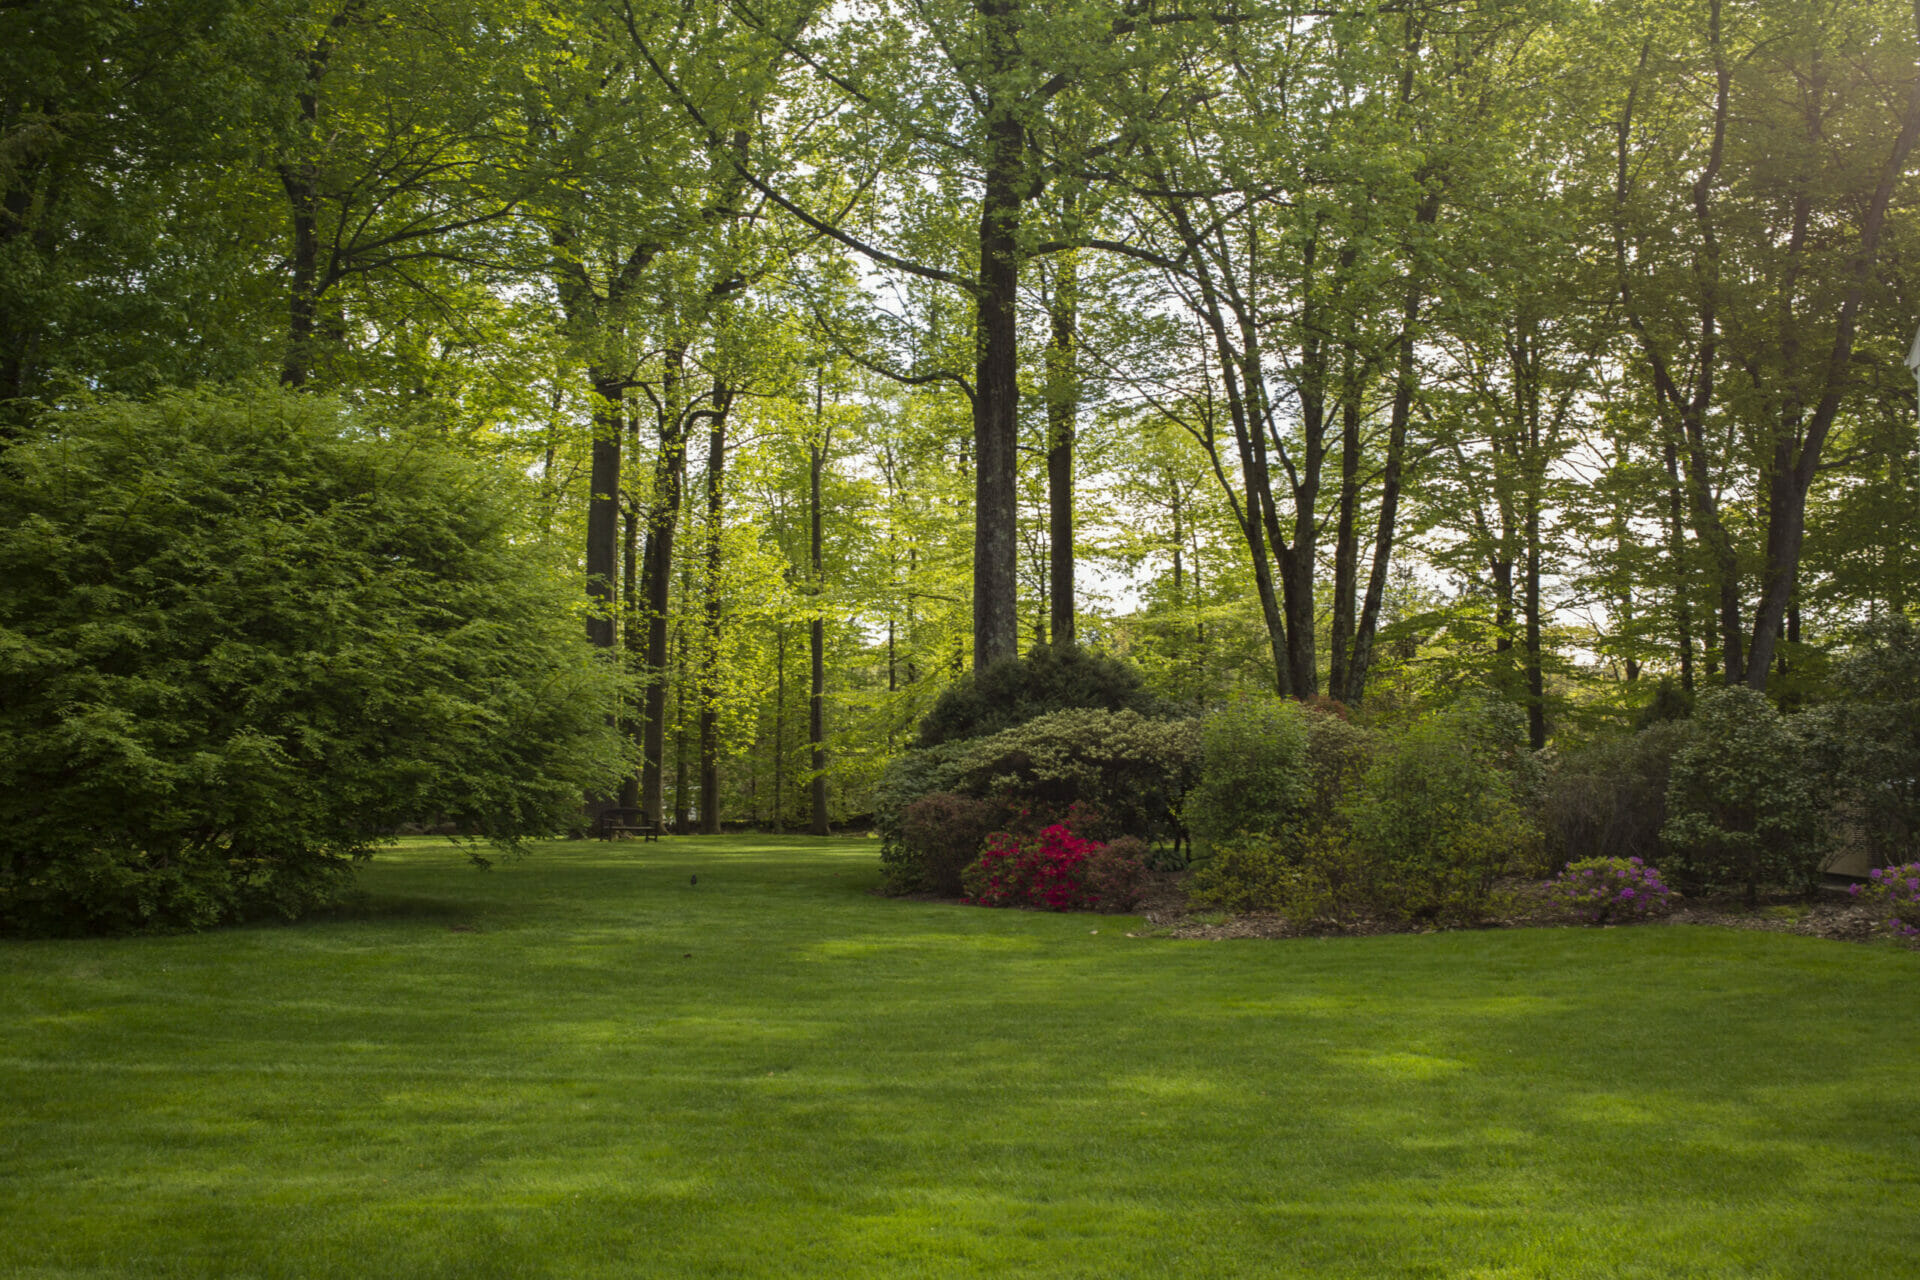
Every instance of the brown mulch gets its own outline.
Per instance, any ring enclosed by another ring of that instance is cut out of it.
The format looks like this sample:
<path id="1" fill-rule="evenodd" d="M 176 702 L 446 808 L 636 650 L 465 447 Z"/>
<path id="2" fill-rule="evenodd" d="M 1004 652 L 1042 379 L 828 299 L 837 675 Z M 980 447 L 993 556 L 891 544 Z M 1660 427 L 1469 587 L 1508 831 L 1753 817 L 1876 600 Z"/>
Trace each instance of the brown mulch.
<path id="1" fill-rule="evenodd" d="M 1641 922 L 1648 926 L 1705 925 L 1821 937 L 1834 940 L 1862 942 L 1873 939 L 1880 913 L 1843 892 L 1825 889 L 1811 897 L 1779 895 L 1765 896 L 1750 910 L 1738 895 L 1682 899 L 1665 915 Z M 1151 935 L 1193 939 L 1284 938 L 1308 936 L 1360 936 L 1435 931 L 1433 925 L 1417 921 L 1378 919 L 1309 922 L 1304 926 L 1268 912 L 1237 915 L 1195 910 L 1185 896 L 1182 873 L 1153 873 L 1135 913 L 1147 919 Z M 1506 910 L 1475 925 L 1480 928 L 1535 927 L 1562 923 L 1545 910 L 1545 882 L 1513 882 L 1499 886 L 1497 897 L 1504 899 Z"/>

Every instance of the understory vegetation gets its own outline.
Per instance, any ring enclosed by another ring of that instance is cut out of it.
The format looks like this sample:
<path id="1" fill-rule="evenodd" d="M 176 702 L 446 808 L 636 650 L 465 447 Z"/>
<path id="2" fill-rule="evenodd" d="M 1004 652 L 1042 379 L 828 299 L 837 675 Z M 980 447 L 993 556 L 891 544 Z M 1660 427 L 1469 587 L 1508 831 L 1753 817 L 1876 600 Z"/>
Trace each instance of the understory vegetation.
<path id="1" fill-rule="evenodd" d="M 1920 753 L 1897 693 L 1920 686 L 1920 639 L 1910 625 L 1882 626 L 1833 669 L 1828 698 L 1791 714 L 1743 686 L 1712 690 L 1633 731 L 1599 735 L 1567 752 L 1530 750 L 1525 715 L 1509 704 L 1470 695 L 1402 720 L 1357 717 L 1338 704 L 1249 697 L 1195 716 L 1059 710 L 975 739 L 951 737 L 896 759 L 879 791 L 883 865 L 891 891 L 961 895 L 984 906 L 1101 907 L 1088 883 L 1109 840 L 1127 839 L 1125 861 L 1163 869 L 1193 866 L 1187 890 L 1197 906 L 1274 913 L 1316 928 L 1383 920 L 1469 925 L 1498 915 L 1497 885 L 1560 874 L 1545 899 L 1566 918 L 1598 923 L 1642 918 L 1667 908 L 1674 894 L 1740 894 L 1752 908 L 1761 892 L 1807 893 L 1835 866 L 1856 877 L 1899 859 L 1920 817 L 1910 779 L 1920 773 Z M 1036 650 L 1024 678 L 1043 683 L 1055 661 Z"/>

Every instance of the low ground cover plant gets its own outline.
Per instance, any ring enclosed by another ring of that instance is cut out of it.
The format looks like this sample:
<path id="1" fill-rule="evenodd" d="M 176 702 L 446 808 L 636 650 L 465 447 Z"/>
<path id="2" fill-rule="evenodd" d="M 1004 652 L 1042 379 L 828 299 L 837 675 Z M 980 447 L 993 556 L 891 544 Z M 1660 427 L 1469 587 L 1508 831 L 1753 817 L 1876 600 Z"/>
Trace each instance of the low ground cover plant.
<path id="1" fill-rule="evenodd" d="M 1548 885 L 1547 896 L 1556 913 L 1567 919 L 1593 925 L 1646 918 L 1665 912 L 1670 908 L 1674 892 L 1662 880 L 1658 870 L 1638 857 L 1587 858 L 1571 863 Z"/>
<path id="2" fill-rule="evenodd" d="M 1850 887 L 1851 894 L 1858 899 L 1880 907 L 1885 913 L 1881 926 L 1885 931 L 1904 938 L 1920 938 L 1920 859 L 1909 863 L 1872 869 L 1867 884 L 1855 884 Z"/>

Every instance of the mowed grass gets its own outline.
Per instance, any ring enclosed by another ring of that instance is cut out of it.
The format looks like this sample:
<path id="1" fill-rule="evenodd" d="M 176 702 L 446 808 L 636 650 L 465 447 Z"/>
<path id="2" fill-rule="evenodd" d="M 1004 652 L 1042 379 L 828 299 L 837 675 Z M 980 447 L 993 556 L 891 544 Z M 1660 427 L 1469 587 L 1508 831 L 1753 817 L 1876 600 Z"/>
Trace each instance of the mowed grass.
<path id="1" fill-rule="evenodd" d="M 644 845 L 554 844 L 481 873 L 445 844 L 419 842 L 375 860 L 356 906 L 321 921 L 172 938 L 0 944 L 0 1274 L 16 1277 L 1048 1276 L 1881 1277 L 1920 1275 L 1920 954 L 1715 928 L 1525 930 L 1319 941 L 1189 942 L 1126 936 L 1137 920 L 973 909 L 875 898 L 876 845 L 863 840 L 687 839 Z"/>

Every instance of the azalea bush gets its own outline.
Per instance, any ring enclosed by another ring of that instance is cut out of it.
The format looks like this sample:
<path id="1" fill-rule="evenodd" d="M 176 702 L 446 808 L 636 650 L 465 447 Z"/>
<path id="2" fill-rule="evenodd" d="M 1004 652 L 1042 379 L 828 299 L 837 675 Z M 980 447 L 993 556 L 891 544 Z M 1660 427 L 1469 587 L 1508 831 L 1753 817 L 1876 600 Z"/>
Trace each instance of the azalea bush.
<path id="1" fill-rule="evenodd" d="M 1559 915 L 1593 925 L 1646 918 L 1668 910 L 1674 892 L 1662 881 L 1659 871 L 1636 856 L 1628 858 L 1610 857 L 1584 859 L 1569 864 L 1549 886 L 1547 896 Z"/>
<path id="2" fill-rule="evenodd" d="M 1182 797 L 1197 774 L 1199 747 L 1198 721 L 1152 719 L 1133 712 L 1078 708 L 1049 714 L 989 737 L 943 742 L 931 748 L 907 750 L 888 764 L 874 790 L 875 828 L 881 839 L 885 884 L 896 893 L 928 888 L 927 843 L 908 837 L 906 815 L 916 801 L 939 792 L 991 803 L 1016 832 L 1029 833 L 1063 820 L 1085 837 L 1166 835 Z M 1070 817 L 1078 805 L 1083 816 Z"/>
<path id="3" fill-rule="evenodd" d="M 1907 938 L 1920 937 L 1920 860 L 1879 868 L 1870 871 L 1868 883 L 1851 885 L 1850 891 L 1856 898 L 1881 908 L 1885 913 L 1881 927 L 1897 936 Z"/>
<path id="4" fill-rule="evenodd" d="M 1122 836 L 1108 843 L 1087 857 L 1082 865 L 1086 883 L 1093 895 L 1096 909 L 1106 912 L 1126 912 L 1138 905 L 1150 851 L 1147 842 L 1132 836 Z"/>
<path id="5" fill-rule="evenodd" d="M 1068 822 L 1050 824 L 1031 837 L 1004 831 L 990 834 L 979 859 L 962 874 L 966 900 L 977 905 L 1000 907 L 1029 906 L 1059 911 L 1094 909 L 1102 905 L 1103 889 L 1108 896 L 1124 896 L 1139 881 L 1140 865 L 1125 849 L 1109 854 L 1106 845 L 1076 833 Z"/>

